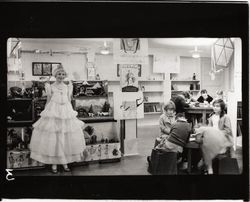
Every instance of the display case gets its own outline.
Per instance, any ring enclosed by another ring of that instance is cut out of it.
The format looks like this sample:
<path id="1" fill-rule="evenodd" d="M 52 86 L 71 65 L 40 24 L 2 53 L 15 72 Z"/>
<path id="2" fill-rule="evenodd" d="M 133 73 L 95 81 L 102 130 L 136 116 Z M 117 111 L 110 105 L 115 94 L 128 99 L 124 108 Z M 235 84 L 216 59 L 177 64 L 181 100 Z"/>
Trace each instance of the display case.
<path id="1" fill-rule="evenodd" d="M 116 160 L 120 160 L 121 156 L 119 134 L 119 130 L 116 122 L 113 117 L 113 110 L 109 103 L 107 87 L 107 81 L 85 81 L 88 85 L 84 94 L 79 94 L 79 89 L 81 88 L 83 81 L 78 82 L 73 82 L 73 93 L 72 106 L 78 113 L 78 118 L 84 122 L 85 124 L 83 131 L 86 142 L 86 148 L 83 153 L 82 158 L 82 162 L 87 162 L 96 161 L 100 162 Z M 7 101 L 8 105 L 7 121 L 8 125 L 7 132 L 7 168 L 16 169 L 25 169 L 44 168 L 45 165 L 30 158 L 30 154 L 29 145 L 32 134 L 32 124 L 36 122 L 40 117 L 40 113 L 44 110 L 46 102 L 46 95 L 44 87 L 44 82 L 36 81 L 27 81 L 29 82 L 15 83 L 17 86 L 11 83 L 8 86 L 8 97 Z M 26 88 L 30 89 L 29 93 L 24 94 Z"/>
<path id="2" fill-rule="evenodd" d="M 44 164 L 41 163 L 30 158 L 30 153 L 29 146 L 32 134 L 32 127 L 30 126 L 25 126 L 23 127 L 8 127 L 7 132 L 7 168 L 16 169 L 38 168 L 43 168 Z"/>

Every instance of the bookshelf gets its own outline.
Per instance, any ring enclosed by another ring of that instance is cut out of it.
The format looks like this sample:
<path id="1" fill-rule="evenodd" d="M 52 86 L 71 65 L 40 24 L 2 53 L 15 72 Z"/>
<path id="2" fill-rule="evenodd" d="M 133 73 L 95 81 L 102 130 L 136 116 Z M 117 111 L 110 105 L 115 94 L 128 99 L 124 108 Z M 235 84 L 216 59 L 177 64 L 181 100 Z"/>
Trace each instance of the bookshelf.
<path id="1" fill-rule="evenodd" d="M 177 95 L 179 93 L 183 91 L 187 91 L 191 92 L 194 96 L 195 97 L 197 96 L 201 88 L 200 84 L 200 80 L 178 80 L 172 79 L 171 82 L 171 96 L 173 97 Z"/>

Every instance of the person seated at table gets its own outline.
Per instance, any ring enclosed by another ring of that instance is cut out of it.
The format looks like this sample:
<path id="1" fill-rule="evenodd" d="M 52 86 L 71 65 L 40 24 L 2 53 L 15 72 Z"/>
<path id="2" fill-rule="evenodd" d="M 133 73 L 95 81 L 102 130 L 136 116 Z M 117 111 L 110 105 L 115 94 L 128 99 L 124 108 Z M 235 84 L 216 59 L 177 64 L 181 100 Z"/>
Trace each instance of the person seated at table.
<path id="1" fill-rule="evenodd" d="M 176 114 L 175 110 L 175 106 L 174 102 L 170 100 L 164 107 L 164 112 L 160 117 L 159 121 L 160 131 L 160 137 L 156 138 L 155 145 L 156 146 L 163 138 L 167 138 L 169 135 L 171 127 L 175 121 L 175 114 Z"/>
<path id="2" fill-rule="evenodd" d="M 170 100 L 164 107 L 164 112 L 160 117 L 159 121 L 161 136 L 169 136 L 170 130 L 172 125 L 175 121 L 175 117 L 176 111 L 175 103 L 174 102 Z"/>
<path id="3" fill-rule="evenodd" d="M 190 91 L 186 92 L 189 93 L 189 99 L 188 97 L 186 102 L 189 103 L 194 103 L 198 101 L 193 97 L 193 93 Z"/>
<path id="4" fill-rule="evenodd" d="M 214 111 L 210 116 L 208 120 L 208 126 L 210 126 L 220 130 L 224 133 L 225 137 L 227 138 L 229 143 L 233 146 L 233 140 L 231 124 L 230 118 L 226 113 L 226 106 L 225 102 L 221 99 L 220 99 L 213 101 L 213 109 Z M 232 147 L 229 147 L 227 151 L 230 157 L 232 154 Z"/>
<path id="5" fill-rule="evenodd" d="M 185 117 L 184 113 L 178 113 L 176 116 L 176 121 L 171 128 L 168 138 L 164 138 L 156 147 L 156 149 L 163 150 L 167 152 L 174 152 L 179 153 L 179 154 L 183 152 L 183 148 L 186 144 L 188 141 L 192 130 L 191 126 L 187 121 Z"/>
<path id="6" fill-rule="evenodd" d="M 201 90 L 201 96 L 196 100 L 200 103 L 207 103 L 205 102 L 209 103 L 214 99 L 209 95 L 208 94 L 206 89 L 202 89 L 204 90 Z"/>
<path id="7" fill-rule="evenodd" d="M 213 103 L 215 100 L 219 100 L 220 99 L 224 101 L 225 102 L 224 96 L 224 92 L 221 90 L 217 90 L 216 93 L 216 95 L 213 99 L 210 104 L 213 105 Z"/>
<path id="8" fill-rule="evenodd" d="M 204 162 L 208 170 L 208 174 L 212 174 L 213 173 L 212 168 L 212 162 L 213 158 L 217 156 L 218 154 L 222 154 L 224 153 L 230 157 L 232 156 L 233 146 L 233 141 L 231 125 L 230 118 L 226 115 L 225 110 L 225 104 L 223 100 L 219 99 L 219 100 L 214 101 L 213 105 L 214 111 L 211 115 L 209 119 L 209 123 L 207 127 L 202 126 L 204 127 L 196 128 L 195 130 L 196 136 L 200 137 L 197 139 L 201 139 L 203 140 L 199 142 L 202 142 L 201 147 L 203 155 Z"/>
<path id="9" fill-rule="evenodd" d="M 176 110 L 176 114 L 185 112 L 185 108 L 188 108 L 189 107 L 189 103 L 188 105 L 187 101 L 190 97 L 189 93 L 187 92 L 182 92 L 175 97 L 171 99 L 175 104 Z"/>

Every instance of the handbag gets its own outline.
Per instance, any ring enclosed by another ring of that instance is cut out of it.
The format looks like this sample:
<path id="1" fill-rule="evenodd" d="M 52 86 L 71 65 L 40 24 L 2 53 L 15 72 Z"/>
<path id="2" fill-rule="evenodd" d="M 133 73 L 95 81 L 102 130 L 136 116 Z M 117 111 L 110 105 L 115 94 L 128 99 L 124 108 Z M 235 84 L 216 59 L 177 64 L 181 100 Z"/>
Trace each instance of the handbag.
<path id="1" fill-rule="evenodd" d="M 225 174 L 229 174 L 233 175 L 236 174 L 236 175 L 240 173 L 238 163 L 236 158 L 232 158 L 227 156 L 227 154 L 220 154 L 216 156 L 212 161 L 213 174 L 218 175 Z"/>

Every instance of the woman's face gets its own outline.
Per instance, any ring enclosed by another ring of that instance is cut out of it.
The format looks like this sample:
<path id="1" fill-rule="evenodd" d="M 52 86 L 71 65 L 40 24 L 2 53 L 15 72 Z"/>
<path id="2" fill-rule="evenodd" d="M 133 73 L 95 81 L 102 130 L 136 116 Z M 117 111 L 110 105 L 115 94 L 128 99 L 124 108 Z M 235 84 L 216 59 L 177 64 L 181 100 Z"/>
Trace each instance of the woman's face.
<path id="1" fill-rule="evenodd" d="M 219 114 L 221 112 L 221 108 L 219 103 L 215 103 L 213 107 L 214 112 L 217 114 Z"/>
<path id="2" fill-rule="evenodd" d="M 63 71 L 59 71 L 56 75 L 55 77 L 58 82 L 62 82 L 65 78 L 66 77 L 66 73 Z"/>

